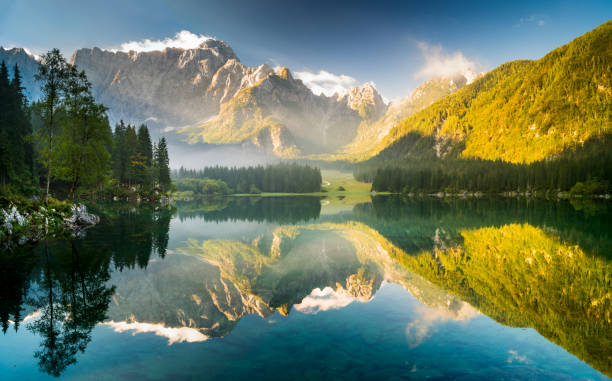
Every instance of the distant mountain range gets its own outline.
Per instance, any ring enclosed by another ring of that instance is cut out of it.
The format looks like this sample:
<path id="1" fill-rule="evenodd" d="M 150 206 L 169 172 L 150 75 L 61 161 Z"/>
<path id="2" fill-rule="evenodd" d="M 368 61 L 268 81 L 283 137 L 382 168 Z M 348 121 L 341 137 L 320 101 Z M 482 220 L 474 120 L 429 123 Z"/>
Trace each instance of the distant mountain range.
<path id="1" fill-rule="evenodd" d="M 24 48 L 17 48 L 5 49 L 0 45 L 0 62 L 4 61 L 9 70 L 9 75 L 12 79 L 14 66 L 18 65 L 20 71 L 22 76 L 22 85 L 24 86 L 26 95 L 31 101 L 39 98 L 41 94 L 39 84 L 36 83 L 34 76 L 38 71 L 39 63 L 35 56 L 31 55 Z"/>
<path id="2" fill-rule="evenodd" d="M 315 94 L 299 80 L 294 79 L 287 68 L 275 70 L 265 64 L 255 68 L 246 67 L 225 42 L 208 39 L 195 49 L 168 48 L 162 51 L 144 52 L 112 52 L 96 48 L 76 50 L 71 61 L 86 71 L 94 89 L 94 94 L 98 100 L 109 107 L 111 120 L 152 121 L 163 125 L 167 132 L 176 131 L 191 143 L 228 144 L 247 144 L 280 156 L 296 156 L 302 152 L 332 152 L 350 141 L 362 121 L 378 117 L 387 109 L 381 96 L 371 84 L 353 89 L 343 96 L 329 97 Z"/>
<path id="3" fill-rule="evenodd" d="M 430 79 L 402 101 L 387 105 L 371 82 L 330 97 L 315 94 L 286 68 L 274 69 L 265 64 L 255 68 L 244 66 L 226 42 L 210 39 L 194 49 L 167 48 L 162 51 L 140 52 L 114 52 L 97 48 L 77 50 L 70 60 L 87 73 L 97 99 L 108 107 L 111 121 L 144 122 L 157 127 L 176 141 L 248 147 L 279 157 L 307 157 L 317 159 L 358 161 L 437 157 L 469 157 L 516 162 L 530 162 L 554 156 L 571 147 L 610 132 L 612 123 L 612 22 L 608 22 L 574 41 L 555 50 L 539 60 L 509 62 L 484 75 L 465 73 L 450 77 Z M 0 58 L 10 65 L 19 64 L 30 99 L 35 99 L 41 94 L 32 78 L 40 63 L 23 49 L 0 49 Z"/>
<path id="4" fill-rule="evenodd" d="M 206 143 L 214 145 L 240 145 L 281 157 L 297 157 L 303 155 L 328 154 L 358 147 L 355 141 L 372 142 L 370 128 L 388 130 L 391 124 L 458 88 L 466 79 L 459 78 L 452 86 L 447 79 L 429 81 L 401 104 L 388 107 L 373 84 L 367 83 L 331 97 L 315 94 L 300 80 L 293 77 L 288 68 L 272 68 L 265 64 L 255 68 L 246 67 L 226 43 L 210 39 L 194 49 L 167 48 L 162 51 L 140 52 L 116 52 L 95 48 L 79 49 L 72 56 L 71 61 L 86 72 L 91 82 L 96 99 L 108 107 L 111 122 L 146 123 L 157 127 L 172 138 L 184 140 L 190 143 Z M 19 64 L 32 101 L 40 96 L 37 84 L 32 80 L 40 63 L 23 49 L 0 50 L 0 57 L 10 65 Z M 375 140 L 380 140 L 384 134 L 377 132 Z"/>

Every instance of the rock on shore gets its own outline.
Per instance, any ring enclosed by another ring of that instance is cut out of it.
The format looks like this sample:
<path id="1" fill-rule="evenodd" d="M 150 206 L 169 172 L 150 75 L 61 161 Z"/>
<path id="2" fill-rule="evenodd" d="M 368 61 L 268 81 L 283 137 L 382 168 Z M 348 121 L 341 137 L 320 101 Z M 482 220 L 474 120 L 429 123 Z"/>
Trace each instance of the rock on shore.
<path id="1" fill-rule="evenodd" d="M 99 217 L 87 212 L 86 206 L 81 204 L 50 206 L 40 206 L 10 203 L 8 207 L 0 208 L 0 247 L 7 248 L 14 243 L 21 245 L 30 242 L 36 242 L 48 236 L 53 236 L 61 234 L 70 234 L 75 237 L 83 237 L 85 229 L 96 224 L 100 221 Z"/>

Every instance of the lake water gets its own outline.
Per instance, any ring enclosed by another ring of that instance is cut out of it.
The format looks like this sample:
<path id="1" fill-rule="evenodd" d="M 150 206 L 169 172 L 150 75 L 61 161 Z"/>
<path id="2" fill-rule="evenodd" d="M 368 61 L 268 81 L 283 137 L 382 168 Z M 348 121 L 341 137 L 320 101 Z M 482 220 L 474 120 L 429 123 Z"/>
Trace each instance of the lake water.
<path id="1" fill-rule="evenodd" d="M 612 375 L 612 247 L 610 203 L 601 202 L 531 201 L 523 199 L 415 200 L 388 197 L 360 200 L 289 197 L 281 198 L 231 198 L 179 204 L 169 209 L 117 204 L 91 206 L 103 219 L 81 239 L 48 241 L 31 248 L 0 255 L 0 312 L 4 333 L 0 337 L 0 380 L 64 379 L 92 380 L 287 379 L 414 379 L 455 380 L 564 379 L 602 380 Z"/>

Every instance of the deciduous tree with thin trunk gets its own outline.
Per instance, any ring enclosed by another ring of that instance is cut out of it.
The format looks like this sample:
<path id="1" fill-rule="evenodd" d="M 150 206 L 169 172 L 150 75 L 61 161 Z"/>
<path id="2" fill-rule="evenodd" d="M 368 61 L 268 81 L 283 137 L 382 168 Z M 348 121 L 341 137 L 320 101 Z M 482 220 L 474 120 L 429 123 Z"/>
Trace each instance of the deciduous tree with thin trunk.
<path id="1" fill-rule="evenodd" d="M 65 99 L 60 114 L 61 133 L 58 138 L 55 172 L 58 179 L 69 181 L 71 185 L 69 197 L 73 199 L 81 184 L 92 185 L 99 184 L 105 177 L 109 168 L 110 160 L 110 155 L 107 149 L 112 143 L 112 133 L 105 113 L 107 109 L 102 105 L 96 103 L 91 91 L 91 85 L 83 71 L 80 72 L 72 65 L 67 72 Z"/>
<path id="2" fill-rule="evenodd" d="M 42 56 L 41 63 L 39 70 L 35 77 L 37 81 L 41 82 L 42 97 L 40 110 L 42 123 L 42 127 L 36 135 L 37 141 L 40 148 L 40 158 L 46 171 L 46 181 L 45 200 L 49 199 L 49 190 L 53 167 L 54 150 L 57 126 L 57 114 L 65 95 L 65 85 L 69 66 L 59 49 L 53 49 Z"/>

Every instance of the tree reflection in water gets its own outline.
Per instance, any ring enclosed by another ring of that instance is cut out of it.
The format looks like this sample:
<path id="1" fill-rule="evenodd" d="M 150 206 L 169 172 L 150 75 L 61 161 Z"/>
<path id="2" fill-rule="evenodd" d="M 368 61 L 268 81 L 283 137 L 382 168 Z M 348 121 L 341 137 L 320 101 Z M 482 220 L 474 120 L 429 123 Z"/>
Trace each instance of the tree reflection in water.
<path id="1" fill-rule="evenodd" d="M 28 303 L 38 311 L 38 318 L 27 326 L 29 330 L 39 335 L 42 339 L 39 350 L 34 355 L 42 371 L 57 377 L 70 365 L 76 362 L 76 356 L 78 352 L 84 352 L 91 339 L 91 331 L 96 324 L 106 318 L 106 311 L 115 287 L 105 285 L 110 278 L 109 268 L 104 264 L 100 265 L 84 262 L 73 241 L 70 243 L 71 254 L 66 267 L 58 265 L 49 249 L 48 245 L 45 246 L 42 266 L 43 270 L 38 292 L 28 299 Z"/>
<path id="2" fill-rule="evenodd" d="M 19 248 L 0 256 L 0 317 L 4 333 L 12 322 L 16 331 L 22 322 L 24 311 L 28 318 L 27 329 L 41 337 L 40 348 L 34 354 L 42 371 L 58 378 L 66 368 L 77 361 L 77 354 L 84 352 L 91 339 L 91 332 L 96 325 L 107 318 L 108 305 L 115 290 L 114 286 L 108 284 L 113 268 L 120 269 L 124 267 L 146 267 L 152 254 L 156 253 L 163 258 L 167 249 L 169 224 L 173 210 L 143 207 L 136 210 L 132 208 L 106 213 L 101 225 L 89 231 L 84 239 L 52 240 L 44 242 L 34 248 Z"/>

